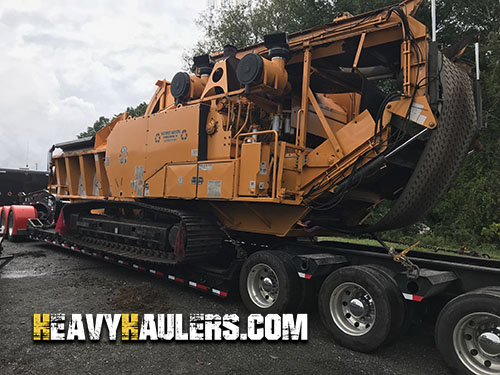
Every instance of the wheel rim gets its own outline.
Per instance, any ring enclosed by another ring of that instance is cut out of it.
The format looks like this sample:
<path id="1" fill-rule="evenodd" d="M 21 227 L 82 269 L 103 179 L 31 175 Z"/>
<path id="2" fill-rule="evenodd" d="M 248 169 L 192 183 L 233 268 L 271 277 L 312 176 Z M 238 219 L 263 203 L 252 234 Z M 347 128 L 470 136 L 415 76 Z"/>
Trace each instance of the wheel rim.
<path id="1" fill-rule="evenodd" d="M 352 336 L 360 336 L 369 332 L 372 328 L 376 318 L 376 314 L 375 303 L 372 297 L 367 290 L 358 284 L 351 282 L 346 282 L 336 287 L 332 293 L 330 299 L 330 311 L 332 318 L 339 329 L 345 333 Z"/>
<path id="2" fill-rule="evenodd" d="M 467 369 L 474 373 L 491 374 L 498 374 L 500 371 L 500 316 L 485 312 L 477 312 L 468 315 L 462 318 L 455 327 L 453 334 L 453 343 L 456 354 Z"/>
<path id="3" fill-rule="evenodd" d="M 0 216 L 0 229 L 1 235 L 4 235 L 5 233 L 5 216 L 3 212 L 2 212 Z"/>
<path id="4" fill-rule="evenodd" d="M 279 294 L 279 283 L 278 278 L 274 270 L 267 265 L 262 263 L 252 266 L 247 278 L 247 290 L 250 298 L 254 304 L 261 308 L 270 308 L 276 301 Z"/>

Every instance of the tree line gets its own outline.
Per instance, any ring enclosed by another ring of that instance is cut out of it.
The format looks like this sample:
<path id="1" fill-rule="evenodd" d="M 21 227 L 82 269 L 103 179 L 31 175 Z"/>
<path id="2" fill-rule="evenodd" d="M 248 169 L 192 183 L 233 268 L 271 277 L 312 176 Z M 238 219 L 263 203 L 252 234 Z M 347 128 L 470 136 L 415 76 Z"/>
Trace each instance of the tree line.
<path id="1" fill-rule="evenodd" d="M 387 233 L 387 237 L 409 241 L 419 237 L 426 244 L 440 246 L 462 246 L 486 248 L 496 247 L 500 240 L 500 51 L 500 2 L 496 0 L 483 0 L 477 3 L 466 0 L 437 0 L 438 40 L 442 48 L 446 48 L 473 34 L 480 35 L 483 108 L 483 119 L 485 127 L 480 136 L 481 150 L 467 157 L 453 186 L 445 198 L 423 221 L 428 230 L 421 232 L 422 224 Z M 254 0 L 202 11 L 196 20 L 204 35 L 191 49 L 184 51 L 184 67 L 189 69 L 192 56 L 220 50 L 227 44 L 241 47 L 262 41 L 264 35 L 275 32 L 292 32 L 331 22 L 336 17 L 346 12 L 357 14 L 394 4 L 394 0 Z M 421 5 L 416 17 L 430 29 L 430 1 Z M 101 116 L 95 123 L 78 137 L 92 135 L 111 120 Z M 134 116 L 142 115 L 147 105 L 142 102 L 138 107 L 126 109 Z M 474 60 L 473 51 L 471 47 L 462 57 L 463 61 L 473 66 Z"/>

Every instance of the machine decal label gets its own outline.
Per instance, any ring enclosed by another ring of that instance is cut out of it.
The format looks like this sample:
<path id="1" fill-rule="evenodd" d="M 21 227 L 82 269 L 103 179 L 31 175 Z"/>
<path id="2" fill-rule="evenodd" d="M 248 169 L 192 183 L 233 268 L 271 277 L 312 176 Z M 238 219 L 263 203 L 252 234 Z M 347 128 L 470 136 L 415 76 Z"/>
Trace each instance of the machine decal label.
<path id="1" fill-rule="evenodd" d="M 183 176 L 179 176 L 181 177 L 178 177 L 177 181 L 178 185 L 182 185 L 183 183 Z"/>
<path id="2" fill-rule="evenodd" d="M 179 138 L 182 140 L 186 140 L 188 137 L 188 133 L 186 129 L 177 129 L 173 130 L 163 131 L 160 133 L 156 133 L 155 135 L 154 142 L 156 143 L 160 143 L 163 138 L 163 142 L 174 142 L 178 140 Z"/>
<path id="3" fill-rule="evenodd" d="M 161 134 L 164 142 L 174 142 L 178 140 L 178 136 L 180 132 L 179 128 L 178 130 L 162 131 Z"/>
<path id="4" fill-rule="evenodd" d="M 136 196 L 142 196 L 143 192 L 143 184 L 144 170 L 144 166 L 136 166 L 134 172 L 134 178 L 131 182 L 131 188 L 134 192 Z"/>
<path id="5" fill-rule="evenodd" d="M 208 171 L 212 170 L 212 164 L 200 164 L 199 166 L 199 170 L 204 171 Z"/>
<path id="6" fill-rule="evenodd" d="M 136 166 L 135 169 L 135 177 L 133 177 L 137 180 L 140 179 L 142 180 L 144 176 L 144 166 Z"/>
<path id="7" fill-rule="evenodd" d="M 221 189 L 222 181 L 220 180 L 209 180 L 207 183 L 207 197 L 212 198 L 220 198 L 221 196 Z"/>
<path id="8" fill-rule="evenodd" d="M 267 175 L 267 172 L 266 161 L 261 161 L 260 165 L 260 169 L 259 174 L 262 175 Z"/>
<path id="9" fill-rule="evenodd" d="M 120 151 L 119 158 L 120 164 L 124 164 L 127 163 L 128 158 L 128 154 L 127 147 L 123 145 Z"/>
<path id="10" fill-rule="evenodd" d="M 410 118 L 409 116 L 410 121 L 412 121 L 422 125 L 424 124 L 426 119 L 427 119 L 427 116 L 421 114 L 424 109 L 424 105 L 417 103 L 413 103 L 411 107 L 410 114 Z"/>
<path id="11" fill-rule="evenodd" d="M 181 132 L 180 138 L 182 139 L 180 140 L 186 140 L 188 137 L 188 133 L 186 129 L 183 129 Z"/>
<path id="12" fill-rule="evenodd" d="M 191 154 L 193 157 L 197 157 L 198 155 L 198 149 L 192 149 Z"/>

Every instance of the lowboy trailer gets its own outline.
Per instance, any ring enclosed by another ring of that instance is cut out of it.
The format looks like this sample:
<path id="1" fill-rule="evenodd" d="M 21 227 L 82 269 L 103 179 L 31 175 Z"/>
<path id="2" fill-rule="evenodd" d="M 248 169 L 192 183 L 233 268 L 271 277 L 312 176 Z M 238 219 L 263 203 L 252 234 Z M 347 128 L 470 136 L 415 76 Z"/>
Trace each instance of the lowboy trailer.
<path id="1" fill-rule="evenodd" d="M 228 45 L 224 51 L 194 58 L 195 73 L 178 72 L 171 81 L 160 80 L 144 116 L 133 119 L 125 112 L 91 138 L 57 144 L 51 150 L 49 189 L 25 196 L 25 205 L 10 206 L 6 225 L 10 240 L 25 234 L 32 238 L 224 297 L 238 290 L 248 311 L 262 313 L 300 312 L 317 304 L 322 321 L 338 343 L 353 350 L 369 352 L 402 336 L 417 306 L 426 305 L 440 310 L 436 325 L 436 344 L 448 364 L 464 374 L 500 374 L 500 261 L 489 259 L 395 249 L 380 241 L 380 247 L 316 241 L 319 236 L 371 233 L 407 226 L 420 220 L 445 195 L 481 126 L 479 77 L 471 78 L 456 61 L 460 56 L 446 56 L 428 36 L 425 26 L 413 17 L 422 0 L 407 0 L 399 4 L 356 16 L 345 15 L 328 24 L 288 35 L 282 33 L 265 36 L 263 43 L 238 50 Z M 385 215 L 373 215 L 382 202 L 393 203 Z M 465 45 L 453 50 L 464 52 Z"/>

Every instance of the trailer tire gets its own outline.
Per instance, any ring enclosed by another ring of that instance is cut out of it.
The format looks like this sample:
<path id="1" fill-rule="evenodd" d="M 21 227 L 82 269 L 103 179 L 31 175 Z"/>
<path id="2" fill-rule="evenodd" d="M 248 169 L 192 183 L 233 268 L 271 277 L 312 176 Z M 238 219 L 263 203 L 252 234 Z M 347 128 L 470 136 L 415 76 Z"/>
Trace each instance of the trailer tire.
<path id="1" fill-rule="evenodd" d="M 442 310 L 438 317 L 435 330 L 435 338 L 437 346 L 448 365 L 462 374 L 499 374 L 500 367 L 500 290 L 496 288 L 482 288 L 459 296 L 450 301 Z"/>
<path id="2" fill-rule="evenodd" d="M 294 312 L 301 313 L 306 313 L 311 312 L 316 305 L 317 288 L 312 280 L 299 279 L 299 285 L 300 295 Z"/>
<path id="3" fill-rule="evenodd" d="M 327 329 L 332 333 L 335 340 L 344 347 L 361 352 L 372 352 L 383 344 L 391 333 L 393 316 L 392 307 L 389 294 L 385 284 L 376 274 L 374 270 L 359 266 L 348 266 L 333 272 L 325 280 L 319 292 L 319 312 L 322 320 Z"/>
<path id="4" fill-rule="evenodd" d="M 380 279 L 385 285 L 391 304 L 391 313 L 392 319 L 391 330 L 384 344 L 390 344 L 394 342 L 408 331 L 409 325 L 407 321 L 409 317 L 405 301 L 398 285 L 393 276 L 395 273 L 383 266 L 372 264 L 364 266 L 362 266 L 375 272 L 375 276 L 380 278 Z"/>
<path id="5" fill-rule="evenodd" d="M 19 237 L 19 236 L 13 234 L 14 220 L 14 214 L 12 210 L 10 210 L 8 215 L 7 222 L 6 235 L 7 233 L 7 239 L 12 242 L 18 242 L 20 238 Z"/>
<path id="6" fill-rule="evenodd" d="M 250 312 L 264 314 L 275 313 L 292 312 L 296 309 L 300 296 L 298 292 L 300 289 L 299 279 L 292 261 L 291 256 L 287 253 L 280 251 L 259 251 L 249 256 L 243 265 L 240 276 L 240 292 L 242 300 L 244 304 Z"/>
<path id="7" fill-rule="evenodd" d="M 6 237 L 6 217 L 4 207 L 0 207 L 0 236 L 5 237 Z"/>

